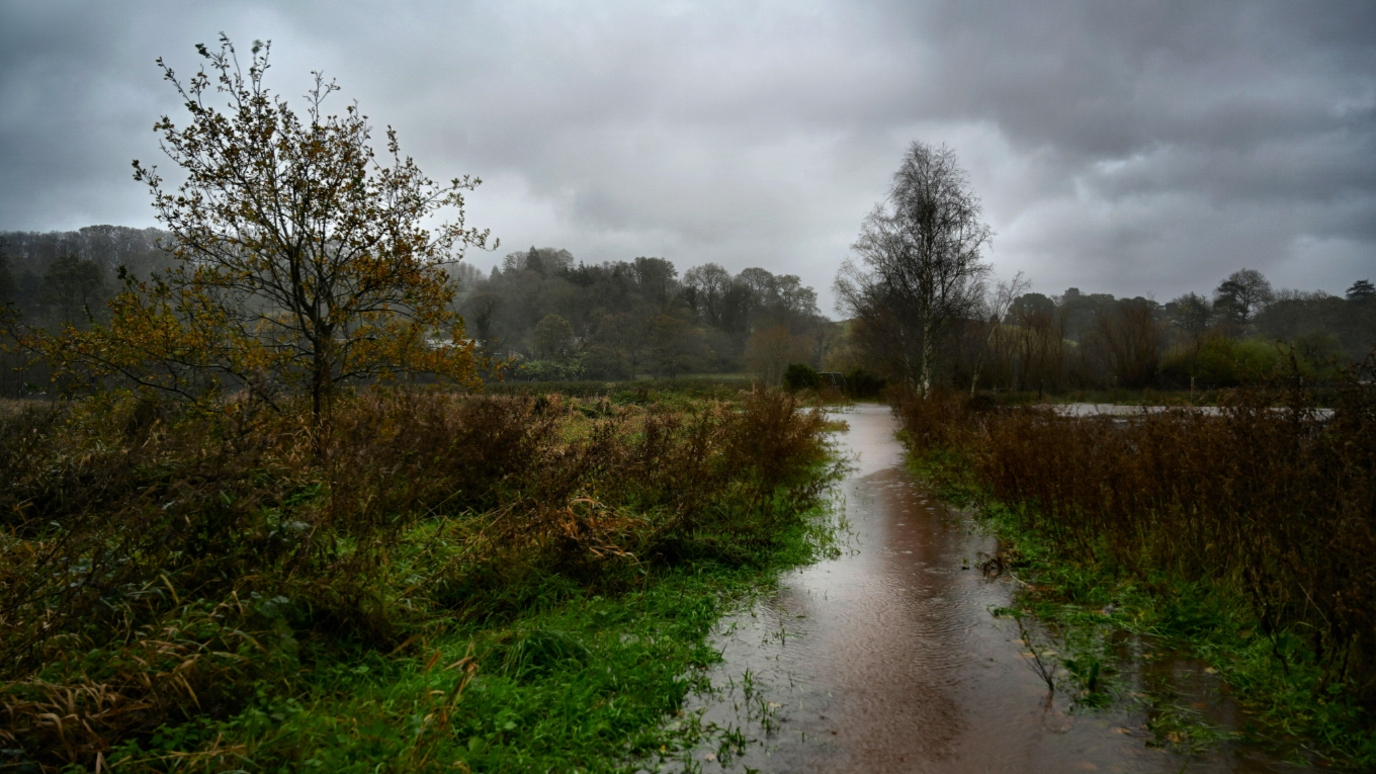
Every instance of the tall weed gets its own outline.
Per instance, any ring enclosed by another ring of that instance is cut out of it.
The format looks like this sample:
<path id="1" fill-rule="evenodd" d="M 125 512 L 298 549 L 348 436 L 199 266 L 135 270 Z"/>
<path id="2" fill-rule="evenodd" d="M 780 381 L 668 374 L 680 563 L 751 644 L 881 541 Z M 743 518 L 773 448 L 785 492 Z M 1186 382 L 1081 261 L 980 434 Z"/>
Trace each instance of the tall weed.
<path id="1" fill-rule="evenodd" d="M 1218 417 L 1183 409 L 1124 418 L 1069 418 L 1044 410 L 973 405 L 954 397 L 904 400 L 899 409 L 909 443 L 917 450 L 954 452 L 996 498 L 1017 505 L 1025 526 L 1042 534 L 1063 557 L 1118 569 L 1147 582 L 1204 581 L 1246 598 L 1266 633 L 1280 643 L 1297 637 L 1306 642 L 1329 684 L 1368 704 L 1376 704 L 1376 566 L 1376 361 L 1370 358 L 1346 380 L 1330 419 L 1320 415 L 1299 377 L 1268 389 L 1230 393 Z M 1285 670 L 1293 649 L 1277 647 L 1276 654 Z"/>

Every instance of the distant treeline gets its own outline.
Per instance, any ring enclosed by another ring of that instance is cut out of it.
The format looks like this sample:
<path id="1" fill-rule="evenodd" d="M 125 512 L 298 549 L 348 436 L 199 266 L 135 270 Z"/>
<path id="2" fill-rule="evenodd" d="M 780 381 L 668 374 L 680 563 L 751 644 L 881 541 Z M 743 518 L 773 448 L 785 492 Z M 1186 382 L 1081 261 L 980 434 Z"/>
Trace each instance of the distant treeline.
<path id="1" fill-rule="evenodd" d="M 627 379 L 645 375 L 672 377 L 683 373 L 752 371 L 775 383 L 791 362 L 818 367 L 839 341 L 839 328 L 818 312 L 815 291 L 794 275 L 777 275 L 760 268 L 748 268 L 735 275 L 713 262 L 680 272 L 670 260 L 652 257 L 587 265 L 562 248 L 534 248 L 509 254 L 488 275 L 462 261 L 449 267 L 458 289 L 454 304 L 465 319 L 468 336 L 479 341 L 500 358 L 515 360 L 514 379 Z M 67 325 L 82 327 L 108 319 L 107 303 L 121 290 L 120 269 L 143 278 L 169 262 L 170 235 L 159 230 L 96 225 L 73 232 L 0 232 L 0 301 L 18 311 L 26 325 L 51 329 Z M 43 388 L 48 376 L 41 366 L 16 372 L 17 357 L 9 356 L 0 378 L 0 395 L 18 394 L 26 383 Z"/>
<path id="2" fill-rule="evenodd" d="M 0 232 L 0 307 L 16 313 L 23 325 L 54 330 L 68 324 L 80 327 L 108 319 L 108 303 L 122 287 L 118 278 L 121 268 L 142 277 L 167 264 L 167 254 L 158 245 L 169 238 L 167 233 L 155 228 L 141 229 L 99 224 L 68 232 Z M 18 353 L 5 351 L 5 344 L 13 344 L 13 337 L 4 336 L 4 325 L 0 325 L 0 397 L 14 397 L 32 389 L 46 389 L 50 374 L 45 364 L 34 364 Z M 8 316 L 8 312 L 0 317 L 1 324 Z"/>
<path id="3" fill-rule="evenodd" d="M 866 334 L 852 323 L 833 323 L 818 312 L 816 292 L 794 275 L 777 275 L 758 267 L 734 274 L 712 262 L 679 272 L 671 261 L 656 256 L 588 264 L 562 248 L 532 248 L 508 254 L 487 274 L 462 261 L 450 267 L 459 289 L 454 304 L 466 321 L 467 335 L 516 364 L 515 379 L 614 380 L 646 375 L 671 377 L 687 373 L 750 373 L 776 384 L 791 363 L 824 370 L 886 372 L 868 347 L 847 338 Z M 982 314 L 956 324 L 940 351 L 939 379 L 953 387 L 1059 391 L 1068 389 L 1230 387 L 1263 379 L 1293 353 L 1305 373 L 1321 379 L 1341 365 L 1361 359 L 1376 343 L 1376 287 L 1367 279 L 1355 281 L 1341 298 L 1318 291 L 1275 290 L 1259 271 L 1243 269 L 1222 280 L 1209 296 L 1190 292 L 1163 304 L 1147 298 L 1122 298 L 1070 288 L 1058 297 L 1026 292 L 1001 303 L 990 291 Z M 107 303 L 120 289 L 119 270 L 143 277 L 169 263 L 166 231 L 101 225 L 70 232 L 0 232 L 0 301 L 20 312 L 26 324 L 49 328 L 69 324 L 81 327 L 108 317 Z M 11 354 L 0 374 L 0 395 L 18 395 L 26 382 L 42 387 L 47 379 L 41 368 L 16 372 Z"/>
<path id="4" fill-rule="evenodd" d="M 643 374 L 670 377 L 684 373 L 753 371 L 774 382 L 792 361 L 818 366 L 837 339 L 837 328 L 818 312 L 815 291 L 793 275 L 775 275 L 761 268 L 748 268 L 735 275 L 712 262 L 679 273 L 671 261 L 653 256 L 596 264 L 577 262 L 568 250 L 536 247 L 507 255 L 487 276 L 462 263 L 455 272 L 460 280 L 459 308 L 470 335 L 501 355 L 515 355 L 524 362 L 518 377 L 561 379 L 624 379 Z"/>
<path id="5" fill-rule="evenodd" d="M 118 272 L 122 267 L 137 275 L 146 275 L 156 268 L 167 265 L 166 253 L 159 248 L 159 242 L 168 240 L 168 233 L 155 228 L 141 229 L 99 224 L 68 232 L 0 232 L 0 302 L 14 304 L 31 323 L 44 326 L 66 323 L 81 324 L 86 318 L 86 309 L 99 320 L 103 316 L 106 304 L 119 289 Z"/>
<path id="6" fill-rule="evenodd" d="M 955 347 L 947 372 L 954 382 L 968 386 L 976 359 L 983 355 L 982 385 L 1015 390 L 1059 390 L 1085 388 L 1221 388 L 1263 380 L 1293 354 L 1302 373 L 1323 380 L 1341 366 L 1362 359 L 1376 344 L 1376 289 L 1369 280 L 1357 280 L 1342 298 L 1318 291 L 1275 290 L 1259 271 L 1243 269 L 1220 282 L 1210 297 L 1190 292 L 1164 304 L 1145 298 L 1117 299 L 1107 294 L 1085 294 L 1075 287 L 1056 297 L 1031 292 L 1016 297 L 999 320 L 969 325 Z"/>

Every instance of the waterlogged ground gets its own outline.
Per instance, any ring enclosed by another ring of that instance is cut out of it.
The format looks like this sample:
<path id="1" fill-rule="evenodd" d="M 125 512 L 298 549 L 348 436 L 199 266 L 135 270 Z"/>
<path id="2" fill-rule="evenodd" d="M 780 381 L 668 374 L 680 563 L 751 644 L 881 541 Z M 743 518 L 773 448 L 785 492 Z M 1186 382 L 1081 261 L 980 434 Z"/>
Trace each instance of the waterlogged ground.
<path id="1" fill-rule="evenodd" d="M 1071 417 L 1131 417 L 1151 414 L 1185 410 L 1207 416 L 1218 416 L 1223 414 L 1224 409 L 1218 406 L 1194 406 L 1190 407 L 1168 406 L 1149 406 L 1096 403 L 1069 403 L 1067 404 L 1043 404 L 1041 408 L 1049 408 L 1060 416 Z M 1322 420 L 1330 419 L 1333 415 L 1333 410 L 1328 408 L 1312 409 L 1313 417 Z M 1275 409 L 1280 412 L 1285 409 Z"/>
<path id="2" fill-rule="evenodd" d="M 1134 640 L 1116 643 L 1120 673 L 1113 677 L 1108 709 L 1075 705 L 1075 683 L 1057 657 L 1058 639 L 1031 624 L 991 612 L 1012 605 L 1017 579 L 985 576 L 978 567 L 982 557 L 996 552 L 995 538 L 973 533 L 968 520 L 936 503 L 902 468 L 902 449 L 892 436 L 896 425 L 886 407 L 864 406 L 844 415 L 851 428 L 840 440 L 857 461 L 839 492 L 852 537 L 842 556 L 786 574 L 778 591 L 724 621 L 716 638 L 725 661 L 710 674 L 713 689 L 697 696 L 672 725 L 695 725 L 706 731 L 702 744 L 664 762 L 661 771 L 864 772 L 1294 772 L 1314 770 L 1280 763 L 1260 749 L 1227 739 L 1247 718 L 1202 663 L 1176 658 L 1158 646 Z M 1213 724 L 1214 732 L 1201 732 L 1197 718 Z M 1049 692 L 1045 674 L 1062 687 Z"/>

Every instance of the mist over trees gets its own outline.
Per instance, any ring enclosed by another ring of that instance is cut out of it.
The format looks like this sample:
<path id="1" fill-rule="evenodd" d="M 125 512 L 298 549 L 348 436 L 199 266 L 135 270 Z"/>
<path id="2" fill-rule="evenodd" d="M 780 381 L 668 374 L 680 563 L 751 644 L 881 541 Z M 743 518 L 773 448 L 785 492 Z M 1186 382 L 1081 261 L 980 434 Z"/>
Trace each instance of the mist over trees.
<path id="1" fill-rule="evenodd" d="M 721 265 L 709 263 L 679 272 L 673 262 L 657 256 L 587 264 L 565 249 L 533 247 L 508 254 L 486 275 L 468 268 L 461 269 L 458 309 L 467 323 L 469 334 L 500 357 L 515 357 L 523 364 L 516 378 L 599 379 L 629 379 L 641 375 L 664 377 L 696 372 L 734 372 L 759 367 L 758 375 L 775 382 L 782 373 L 747 355 L 761 349 L 760 342 L 786 336 L 797 345 L 788 350 L 794 361 L 819 366 L 827 344 L 835 340 L 830 323 L 818 312 L 815 292 L 794 275 L 777 275 L 760 268 L 747 268 L 734 276 Z"/>
<path id="2" fill-rule="evenodd" d="M 838 327 L 818 312 L 816 292 L 794 275 L 778 275 L 756 266 L 734 274 L 714 262 L 679 271 L 673 262 L 656 256 L 594 263 L 578 260 L 568 249 L 532 247 L 507 254 L 486 274 L 466 261 L 443 266 L 457 291 L 451 309 L 463 317 L 467 336 L 500 359 L 514 358 L 517 366 L 509 376 L 518 379 L 629 379 L 642 376 L 668 377 L 689 373 L 749 373 L 775 384 L 792 362 L 820 368 L 846 347 Z M 120 270 L 145 278 L 175 262 L 168 250 L 177 244 L 169 231 L 94 225 L 74 232 L 11 232 L 0 234 L 0 303 L 10 303 L 29 325 L 55 330 L 65 325 L 85 326 L 87 308 L 97 321 L 108 319 L 107 304 L 121 288 Z M 25 382 L 39 386 L 47 379 L 40 368 L 16 376 L 11 365 L 0 378 L 0 392 L 17 395 Z"/>
<path id="3" fill-rule="evenodd" d="M 516 358 L 515 379 L 616 379 L 696 373 L 747 373 L 774 384 L 794 362 L 843 373 L 863 369 L 902 382 L 910 372 L 892 367 L 892 328 L 857 314 L 837 324 L 819 314 L 815 292 L 793 275 L 777 275 L 756 266 L 734 274 L 715 262 L 680 270 L 668 259 L 651 257 L 591 262 L 558 247 L 531 247 L 506 254 L 489 272 L 461 262 L 444 266 L 457 289 L 452 309 L 463 317 L 467 336 L 501 358 Z M 1376 288 L 1368 277 L 1354 281 L 1343 295 L 1274 287 L 1259 270 L 1239 269 L 1215 284 L 1161 303 L 1149 297 L 1120 298 L 1073 287 L 1054 295 L 1030 290 L 1026 282 L 1003 286 L 1008 297 L 998 300 L 999 288 L 980 282 L 964 310 L 950 315 L 943 333 L 933 338 L 931 384 L 965 390 L 973 387 L 1046 392 L 1120 387 L 1201 388 L 1231 387 L 1263 378 L 1293 353 L 1304 372 L 1319 381 L 1376 347 Z M 168 231 L 100 225 L 69 232 L 9 232 L 0 234 L 0 300 L 37 327 L 83 326 L 108 319 L 107 303 L 120 288 L 119 270 L 143 277 L 170 264 Z M 19 395 L 25 383 L 42 387 L 48 378 L 42 365 L 16 372 L 14 355 L 0 354 L 0 395 Z"/>
<path id="4" fill-rule="evenodd" d="M 962 322 L 963 331 L 946 342 L 943 374 L 950 387 L 967 384 L 975 363 L 981 363 L 981 383 L 997 389 L 1021 391 L 1121 388 L 1203 389 L 1232 387 L 1265 380 L 1293 356 L 1301 374 L 1318 381 L 1334 377 L 1337 370 L 1366 356 L 1376 345 L 1376 291 L 1368 280 L 1357 280 L 1342 297 L 1319 291 L 1275 290 L 1260 271 L 1244 268 L 1221 280 L 1209 295 L 1191 291 L 1163 304 L 1146 297 L 1122 298 L 1070 288 L 1056 297 L 1028 291 L 1014 298 L 1004 314 Z"/>
<path id="5" fill-rule="evenodd" d="M 818 312 L 815 292 L 796 277 L 751 267 L 734 274 L 714 262 L 679 270 L 670 260 L 645 257 L 620 261 L 584 262 L 565 249 L 548 247 L 509 252 L 489 273 L 463 262 L 444 267 L 458 287 L 453 308 L 464 318 L 467 336 L 521 365 L 513 378 L 612 380 L 691 373 L 746 373 L 776 384 L 791 363 L 844 372 L 862 369 L 901 381 L 904 377 L 875 355 L 885 344 L 859 316 L 833 324 Z M 1160 303 L 1148 297 L 1123 298 L 1071 288 L 1054 295 L 1029 290 L 1024 282 L 1000 307 L 996 287 L 984 287 L 975 307 L 953 318 L 932 352 L 934 386 L 1042 391 L 1140 386 L 1188 389 L 1236 386 L 1263 377 L 1291 352 L 1316 380 L 1365 355 L 1376 343 L 1376 286 L 1368 279 L 1355 280 L 1343 295 L 1272 287 L 1261 272 L 1244 268 L 1207 287 Z M 169 232 L 101 225 L 70 232 L 0 232 L 0 303 L 8 303 L 34 325 L 53 328 L 108 319 L 107 301 L 120 289 L 120 268 L 141 277 L 168 264 Z M 21 395 L 24 382 L 42 386 L 47 374 L 41 367 L 16 373 L 14 356 L 1 356 L 0 394 Z"/>
<path id="6" fill-rule="evenodd" d="M 85 307 L 98 318 L 105 313 L 105 305 L 119 289 L 119 270 L 142 276 L 167 264 L 167 255 L 159 246 L 160 239 L 165 244 L 170 234 L 157 228 L 139 229 L 109 225 L 96 225 L 69 232 L 0 232 L 0 303 L 12 303 L 32 322 L 46 327 L 69 323 L 79 325 L 85 321 Z"/>
<path id="7" fill-rule="evenodd" d="M 23 395 L 26 383 L 37 389 L 48 383 L 51 371 L 45 363 L 34 363 L 14 352 L 6 351 L 3 320 L 11 317 L 33 328 L 56 331 L 68 325 L 80 329 L 109 319 L 108 303 L 120 288 L 119 272 L 145 277 L 168 262 L 168 255 L 159 247 L 170 235 L 160 229 L 138 229 L 109 225 L 95 225 L 68 232 L 0 232 L 0 396 Z"/>

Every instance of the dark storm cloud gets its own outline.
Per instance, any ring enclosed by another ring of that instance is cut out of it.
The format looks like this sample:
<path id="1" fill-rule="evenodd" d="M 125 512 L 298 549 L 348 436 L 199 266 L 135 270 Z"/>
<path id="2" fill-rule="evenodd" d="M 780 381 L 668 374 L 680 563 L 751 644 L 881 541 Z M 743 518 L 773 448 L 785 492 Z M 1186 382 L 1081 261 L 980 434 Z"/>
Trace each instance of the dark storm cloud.
<path id="1" fill-rule="evenodd" d="M 708 261 L 800 274 L 825 295 L 836 267 L 910 140 L 949 144 L 958 152 L 998 234 L 991 257 L 1002 275 L 1024 269 L 1044 293 L 1069 287 L 1162 297 L 1209 288 L 1238 267 L 1260 268 L 1281 285 L 1339 291 L 1376 270 L 1376 8 L 1365 3 L 855 3 L 794 1 L 768 3 L 242 3 L 186 9 L 186 4 L 4 4 L 0 28 L 0 228 L 73 228 L 92 222 L 150 223 L 146 194 L 128 179 L 128 160 L 158 156 L 150 124 L 163 112 L 178 118 L 176 100 L 151 61 L 160 54 L 185 75 L 197 66 L 192 46 L 226 30 L 245 50 L 254 38 L 274 39 L 271 85 L 288 96 L 303 93 L 309 69 L 326 70 L 375 122 L 398 127 L 404 147 L 437 179 L 473 172 L 487 181 L 470 199 L 470 224 L 492 227 L 509 248 L 558 244 L 591 261 L 663 254 L 683 268 Z"/>

